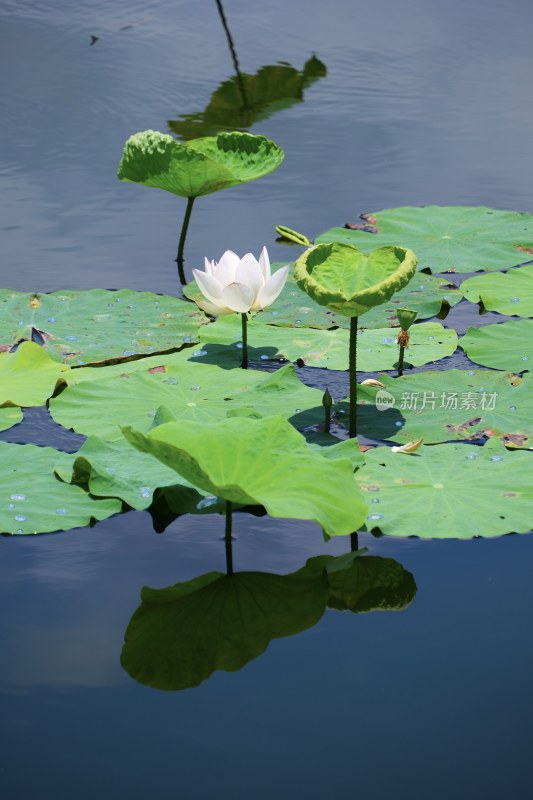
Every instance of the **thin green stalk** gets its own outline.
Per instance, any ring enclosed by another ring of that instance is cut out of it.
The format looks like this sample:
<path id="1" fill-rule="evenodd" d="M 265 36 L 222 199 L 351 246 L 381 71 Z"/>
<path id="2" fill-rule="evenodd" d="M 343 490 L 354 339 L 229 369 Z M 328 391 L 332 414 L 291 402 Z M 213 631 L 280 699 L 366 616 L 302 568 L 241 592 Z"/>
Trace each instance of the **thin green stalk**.
<path id="1" fill-rule="evenodd" d="M 178 267 L 180 281 L 183 286 L 187 283 L 184 271 L 184 259 L 183 252 L 191 214 L 195 197 L 189 197 L 187 201 L 187 205 L 184 218 L 182 225 L 178 248 L 177 256 L 176 260 Z"/>
<path id="2" fill-rule="evenodd" d="M 248 366 L 248 354 L 247 331 L 247 316 L 246 312 L 241 314 L 242 328 L 242 357 L 241 368 L 246 369 Z"/>
<path id="3" fill-rule="evenodd" d="M 350 401 L 349 424 L 349 434 L 350 438 L 355 438 L 357 434 L 357 339 L 358 317 L 351 317 L 350 322 L 349 366 L 349 391 Z"/>
<path id="4" fill-rule="evenodd" d="M 359 549 L 358 536 L 358 532 L 354 532 L 350 534 L 351 552 L 355 552 Z"/>
<path id="5" fill-rule="evenodd" d="M 226 564 L 226 569 L 227 575 L 233 575 L 232 542 L 232 505 L 231 501 L 226 501 L 225 528 L 225 542 Z"/>
<path id="6" fill-rule="evenodd" d="M 397 364 L 397 376 L 399 377 L 403 376 L 404 356 L 405 351 L 405 347 L 401 345 L 400 344 L 399 351 L 399 358 Z"/>
<path id="7" fill-rule="evenodd" d="M 324 433 L 330 433 L 331 422 L 331 418 L 332 398 L 330 393 L 326 387 L 323 397 L 322 402 L 324 409 Z"/>

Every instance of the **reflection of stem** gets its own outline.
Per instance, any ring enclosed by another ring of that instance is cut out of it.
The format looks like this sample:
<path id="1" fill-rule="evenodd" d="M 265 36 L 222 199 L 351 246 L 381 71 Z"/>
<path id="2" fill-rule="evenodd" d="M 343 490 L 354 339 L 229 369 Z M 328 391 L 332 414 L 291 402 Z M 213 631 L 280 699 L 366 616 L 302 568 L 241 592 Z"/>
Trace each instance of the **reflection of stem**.
<path id="1" fill-rule="evenodd" d="M 358 532 L 354 532 L 350 534 L 351 550 L 351 552 L 355 552 L 359 549 L 358 536 Z"/>
<path id="2" fill-rule="evenodd" d="M 349 434 L 350 438 L 356 437 L 357 433 L 357 340 L 358 317 L 351 317 L 350 322 L 349 366 L 349 390 L 350 400 L 349 423 Z"/>
<path id="3" fill-rule="evenodd" d="M 247 97 L 245 92 L 243 79 L 240 70 L 236 52 L 233 41 L 220 0 L 215 0 L 219 13 L 227 38 L 231 54 L 239 88 L 241 95 L 244 108 L 248 107 Z"/>
<path id="4" fill-rule="evenodd" d="M 188 197 L 187 206 L 182 226 L 178 248 L 177 258 L 176 259 L 178 266 L 180 280 L 182 285 L 186 285 L 186 280 L 184 270 L 184 261 L 183 252 L 192 209 L 194 201 L 194 197 Z"/>
<path id="5" fill-rule="evenodd" d="M 247 316 L 246 312 L 241 314 L 242 326 L 242 357 L 241 368 L 246 369 L 248 366 L 248 356 L 247 333 Z"/>
<path id="6" fill-rule="evenodd" d="M 405 347 L 401 345 L 400 344 L 399 352 L 399 356 L 397 368 L 397 375 L 398 377 L 403 376 L 404 356 L 405 351 Z"/>
<path id="7" fill-rule="evenodd" d="M 225 541 L 226 567 L 227 575 L 233 575 L 232 543 L 232 505 L 231 501 L 226 501 L 225 528 Z"/>

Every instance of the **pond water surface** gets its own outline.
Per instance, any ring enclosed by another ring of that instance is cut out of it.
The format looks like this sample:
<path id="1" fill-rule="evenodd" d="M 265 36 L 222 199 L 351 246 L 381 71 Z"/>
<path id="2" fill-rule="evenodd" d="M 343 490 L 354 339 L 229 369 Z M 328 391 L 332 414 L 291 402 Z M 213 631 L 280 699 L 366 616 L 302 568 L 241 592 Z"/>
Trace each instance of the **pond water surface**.
<path id="1" fill-rule="evenodd" d="M 182 517 L 156 535 L 150 513 L 130 512 L 81 531 L 1 540 L 0 791 L 5 800 L 88 798 L 122 800 L 172 794 L 192 800 L 210 797 L 241 799 L 356 797 L 367 799 L 530 798 L 533 771 L 531 758 L 533 635 L 533 537 L 512 535 L 493 540 L 429 541 L 358 537 L 371 554 L 397 559 L 414 577 L 419 591 L 404 611 L 358 614 L 328 610 L 317 625 L 293 637 L 273 640 L 264 654 L 236 673 L 217 672 L 195 689 L 167 693 L 137 684 L 119 665 L 124 635 L 143 586 L 164 587 L 224 567 L 223 520 L 218 515 Z M 378 0 L 370 4 L 351 0 L 250 3 L 226 0 L 225 11 L 242 72 L 253 73 L 283 60 L 300 70 L 314 54 L 327 70 L 293 100 L 259 109 L 250 129 L 274 139 L 286 150 L 285 164 L 262 180 L 198 199 L 185 252 L 187 270 L 231 249 L 257 252 L 267 243 L 273 261 L 292 260 L 298 250 L 275 244 L 274 225 L 283 224 L 312 235 L 368 212 L 400 205 L 482 205 L 532 212 L 531 2 Z M 209 124 L 200 115 L 219 86 L 233 76 L 232 58 L 215 2 L 93 0 L 78 5 L 62 0 L 4 0 L 0 5 L 2 144 L 0 149 L 2 286 L 25 291 L 122 287 L 178 294 L 174 259 L 184 200 L 116 180 L 116 171 L 125 138 L 139 129 L 184 132 L 191 125 Z M 348 540 L 324 541 L 316 524 L 235 515 L 234 568 L 287 574 L 303 566 L 310 555 L 346 553 Z M 75 450 L 80 439 L 59 430 L 39 411 L 1 437 Z M 318 386 L 324 377 L 307 369 L 301 375 Z"/>

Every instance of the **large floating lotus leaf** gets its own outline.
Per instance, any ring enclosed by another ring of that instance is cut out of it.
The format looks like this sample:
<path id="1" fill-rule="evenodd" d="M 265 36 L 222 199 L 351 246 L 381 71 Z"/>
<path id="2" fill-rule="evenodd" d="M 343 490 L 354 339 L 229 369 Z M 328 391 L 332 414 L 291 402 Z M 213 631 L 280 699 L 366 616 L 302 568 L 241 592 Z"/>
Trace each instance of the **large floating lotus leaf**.
<path id="1" fill-rule="evenodd" d="M 16 407 L 0 407 L 0 431 L 4 431 L 21 422 L 23 418 L 23 413 L 21 409 Z"/>
<path id="2" fill-rule="evenodd" d="M 117 175 L 120 179 L 162 189 L 183 197 L 194 198 L 258 178 L 277 168 L 285 155 L 280 147 L 265 137 L 240 132 L 221 133 L 217 136 L 199 138 L 184 144 L 165 134 L 156 131 L 149 130 L 132 135 L 126 142 Z"/>
<path id="3" fill-rule="evenodd" d="M 303 101 L 304 88 L 326 75 L 326 66 L 315 55 L 306 62 L 301 72 L 288 64 L 267 65 L 261 68 L 254 74 L 241 73 L 223 82 L 212 95 L 204 112 L 182 115 L 179 119 L 168 121 L 169 128 L 183 140 L 188 140 L 200 136 L 212 135 L 223 130 L 233 130 L 249 128 L 258 121 L 266 119 L 275 113 Z"/>
<path id="4" fill-rule="evenodd" d="M 479 364 L 497 369 L 511 370 L 516 373 L 531 369 L 530 365 L 533 361 L 533 320 L 528 319 L 488 325 L 476 329 L 471 327 L 459 341 L 460 346 L 464 349 L 470 359 Z"/>
<path id="5" fill-rule="evenodd" d="M 383 610 L 400 610 L 406 607 L 412 602 L 417 590 L 413 575 L 403 568 L 401 564 L 393 559 L 374 556 L 359 556 L 364 551 L 358 551 L 338 557 L 326 556 L 317 556 L 309 559 L 303 571 L 308 573 L 325 569 L 330 587 L 330 595 L 328 601 L 328 607 L 340 610 L 349 610 L 355 613 Z"/>
<path id="6" fill-rule="evenodd" d="M 52 359 L 42 347 L 32 342 L 24 342 L 13 352 L 0 353 L 0 406 L 13 405 L 27 407 L 44 405 L 46 401 L 53 393 L 58 383 L 67 381 L 71 368 Z"/>
<path id="7" fill-rule="evenodd" d="M 433 272 L 473 272 L 481 270 L 498 270 L 531 260 L 527 250 L 533 246 L 533 214 L 498 210 L 485 207 L 451 206 L 427 206 L 423 207 L 405 207 L 383 210 L 371 215 L 364 215 L 365 224 L 358 230 L 335 227 L 315 238 L 315 242 L 347 242 L 366 252 L 380 246 L 397 245 L 410 248 L 416 253 L 419 269 L 429 269 Z M 369 227 L 377 233 L 368 233 Z"/>
<path id="8" fill-rule="evenodd" d="M 123 429 L 126 438 L 138 449 L 152 454 L 196 486 L 208 493 L 242 505 L 262 505 L 272 517 L 315 520 L 328 536 L 349 534 L 366 518 L 366 508 L 354 482 L 352 465 L 348 459 L 326 459 L 307 445 L 304 438 L 282 417 L 271 417 L 266 419 L 231 418 L 215 424 L 184 421 L 164 424 L 155 428 L 145 436 L 129 427 Z"/>
<path id="9" fill-rule="evenodd" d="M 462 283 L 461 289 L 468 300 L 482 303 L 485 310 L 513 316 L 526 317 L 533 317 L 533 263 L 522 267 L 511 270 L 505 273 L 497 273 L 472 277 Z"/>
<path id="10" fill-rule="evenodd" d="M 294 635 L 316 624 L 324 613 L 329 592 L 326 574 L 322 571 L 310 574 L 277 575 L 257 572 L 245 572 L 229 575 L 213 572 L 165 589 L 156 590 L 144 587 L 141 594 L 142 603 L 133 616 L 126 631 L 121 663 L 128 674 L 140 683 L 164 690 L 178 690 L 197 686 L 216 670 L 236 671 L 265 651 L 272 639 Z"/>
<path id="11" fill-rule="evenodd" d="M 407 249 L 395 246 L 385 247 L 374 250 L 367 256 L 351 245 L 334 242 L 330 244 L 319 244 L 305 251 L 295 263 L 295 277 L 299 286 L 317 303 L 347 317 L 360 316 L 374 307 L 389 301 L 393 294 L 403 288 L 415 274 L 416 266 L 416 258 L 413 252 Z"/>
<path id="12" fill-rule="evenodd" d="M 102 520 L 121 510 L 123 504 L 117 499 L 96 500 L 79 487 L 62 482 L 53 474 L 54 465 L 68 464 L 70 456 L 50 448 L 0 442 L 0 532 L 16 534 L 42 533 L 70 529 L 87 525 L 93 520 Z"/>
<path id="13" fill-rule="evenodd" d="M 417 319 L 426 319 L 437 315 L 445 308 L 454 306 L 462 297 L 462 292 L 444 278 L 416 272 L 410 282 L 387 302 L 368 311 L 360 321 L 363 327 L 381 328 L 387 326 L 398 327 L 396 308 L 406 306 L 417 311 Z M 307 293 L 300 289 L 293 275 L 289 274 L 284 289 L 274 303 L 255 317 L 257 322 L 284 327 L 328 329 L 336 327 L 349 328 L 349 318 L 336 313 L 331 310 L 312 301 Z M 184 287 L 184 294 L 194 300 L 203 297 L 194 280 Z M 283 264 L 273 264 L 273 271 Z"/>
<path id="14" fill-rule="evenodd" d="M 276 360 L 283 356 L 291 361 L 301 360 L 308 366 L 344 370 L 348 362 L 349 334 L 346 329 L 330 330 L 284 328 L 260 323 L 257 317 L 248 324 L 248 345 L 251 362 L 256 361 L 260 358 Z M 414 325 L 410 330 L 411 342 L 405 358 L 416 367 L 451 355 L 457 349 L 457 335 L 454 330 L 445 328 L 439 323 L 431 322 Z M 212 324 L 203 328 L 200 335 L 208 360 L 229 367 L 237 367 L 243 355 L 239 345 L 241 325 L 237 314 L 220 317 Z M 361 371 L 391 370 L 398 359 L 398 348 L 394 331 L 385 328 L 361 330 L 359 334 L 357 361 L 357 368 Z"/>
<path id="15" fill-rule="evenodd" d="M 62 291 L 40 295 L 0 290 L 0 349 L 8 349 L 21 339 L 36 340 L 41 343 L 52 358 L 73 365 L 123 360 L 135 355 L 178 349 L 186 343 L 198 341 L 198 327 L 208 322 L 206 316 L 189 302 L 173 297 L 129 290 L 110 291 L 94 289 L 85 291 Z"/>
<path id="16" fill-rule="evenodd" d="M 523 533 L 530 531 L 533 525 L 533 453 L 521 450 L 508 451 L 499 440 L 491 439 L 482 447 L 460 444 L 424 445 L 411 455 L 392 452 L 392 448 L 382 447 L 366 452 L 366 465 L 355 473 L 370 506 L 366 526 L 392 536 L 417 536 L 423 538 L 455 538 L 492 537 L 512 532 Z"/>
<path id="17" fill-rule="evenodd" d="M 95 436 L 87 439 L 78 452 L 62 459 L 55 469 L 56 474 L 64 481 L 86 487 L 91 494 L 98 497 L 118 497 L 136 510 L 146 509 L 151 503 L 155 489 L 179 484 L 190 489 L 190 484 L 160 462 L 148 455 L 134 450 L 123 440 L 115 442 L 106 442 Z"/>
<path id="18" fill-rule="evenodd" d="M 298 425 L 307 426 L 323 419 L 322 391 L 308 387 L 299 381 L 291 364 L 273 373 L 239 369 L 229 370 L 207 364 L 198 365 L 186 361 L 179 365 L 155 366 L 144 372 L 136 365 L 134 370 L 102 380 L 85 380 L 77 385 L 69 387 L 50 402 L 50 411 L 55 421 L 86 435 L 96 435 L 109 441 L 122 438 L 119 425 L 129 424 L 146 433 L 152 424 L 159 405 L 167 406 L 173 418 L 186 421 L 215 422 L 230 416 L 266 416 L 282 414 Z"/>
<path id="19" fill-rule="evenodd" d="M 533 448 L 533 380 L 527 374 L 522 380 L 510 374 L 485 370 L 450 370 L 422 372 L 397 378 L 383 375 L 379 379 L 384 385 L 383 390 L 363 385 L 358 392 L 360 427 L 362 434 L 378 439 L 389 439 L 404 443 L 421 438 L 428 444 L 454 440 L 463 440 L 496 437 L 509 447 Z"/>

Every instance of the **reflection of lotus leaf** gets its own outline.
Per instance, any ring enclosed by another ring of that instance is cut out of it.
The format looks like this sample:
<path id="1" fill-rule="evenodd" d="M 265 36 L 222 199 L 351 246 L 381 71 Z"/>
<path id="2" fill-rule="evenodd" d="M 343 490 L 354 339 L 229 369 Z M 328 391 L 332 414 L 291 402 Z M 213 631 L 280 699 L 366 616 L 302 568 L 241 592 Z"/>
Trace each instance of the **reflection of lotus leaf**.
<path id="1" fill-rule="evenodd" d="M 360 316 L 372 308 L 388 301 L 394 293 L 405 287 L 416 272 L 416 258 L 413 252 L 404 248 L 395 246 L 384 247 L 373 251 L 367 256 L 351 245 L 333 242 L 329 244 L 320 244 L 305 251 L 295 263 L 295 276 L 299 286 L 314 300 L 319 304 L 348 317 Z"/>
<path id="2" fill-rule="evenodd" d="M 213 424 L 188 421 L 167 423 L 156 427 L 145 436 L 131 428 L 123 428 L 124 434 L 133 446 L 150 453 L 207 493 L 241 505 L 262 505 L 272 517 L 315 520 L 322 528 L 327 536 L 346 535 L 357 529 L 366 519 L 367 510 L 353 476 L 353 468 L 349 458 L 327 459 L 307 444 L 304 438 L 283 417 L 270 417 L 265 419 L 231 418 Z"/>
<path id="3" fill-rule="evenodd" d="M 339 557 L 321 556 L 310 559 L 305 567 L 293 574 L 283 575 L 255 572 L 245 572 L 229 575 L 210 573 L 165 589 L 156 590 L 145 587 L 141 594 L 142 602 L 129 623 L 121 656 L 121 664 L 131 677 L 143 684 L 163 690 L 179 690 L 197 686 L 217 670 L 236 671 L 261 654 L 273 639 L 294 635 L 316 624 L 322 616 L 327 605 L 333 608 L 348 608 L 354 612 L 404 608 L 413 599 L 416 589 L 413 576 L 394 560 L 376 557 L 362 557 L 356 552 Z"/>
<path id="4" fill-rule="evenodd" d="M 481 270 L 496 270 L 513 266 L 530 259 L 529 255 L 524 251 L 533 246 L 533 214 L 505 211 L 482 207 L 452 206 L 448 207 L 426 206 L 422 207 L 403 207 L 385 210 L 363 217 L 376 232 L 370 233 L 363 230 L 335 227 L 316 237 L 315 242 L 344 242 L 353 244 L 365 252 L 384 245 L 400 245 L 413 249 L 417 256 L 419 269 L 428 269 L 434 272 L 473 272 Z"/>
<path id="5" fill-rule="evenodd" d="M 126 143 L 117 176 L 123 180 L 161 189 L 183 197 L 193 198 L 208 194 L 258 178 L 277 168 L 283 160 L 284 154 L 280 147 L 265 137 L 240 132 L 222 133 L 215 137 L 205 137 L 183 144 L 166 134 L 150 130 L 132 135 Z"/>
<path id="6" fill-rule="evenodd" d="M 222 131 L 248 129 L 256 122 L 266 119 L 278 111 L 303 101 L 303 90 L 326 74 L 326 66 L 314 56 L 306 62 L 301 72 L 288 64 L 280 64 L 264 66 L 254 75 L 243 73 L 223 82 L 213 94 L 204 112 L 182 115 L 179 119 L 169 121 L 169 128 L 183 140 L 189 140 L 198 137 L 212 135 Z"/>
<path id="7" fill-rule="evenodd" d="M 410 456 L 392 452 L 389 447 L 379 447 L 366 453 L 366 464 L 355 474 L 368 500 L 370 510 L 366 523 L 367 529 L 378 529 L 386 535 L 405 537 L 470 539 L 476 537 L 493 537 L 512 532 L 525 533 L 531 531 L 533 516 L 533 485 L 531 479 L 533 464 L 533 453 L 522 450 L 508 451 L 501 442 L 491 438 L 483 447 L 460 444 L 441 444 L 437 446 L 423 446 Z"/>

